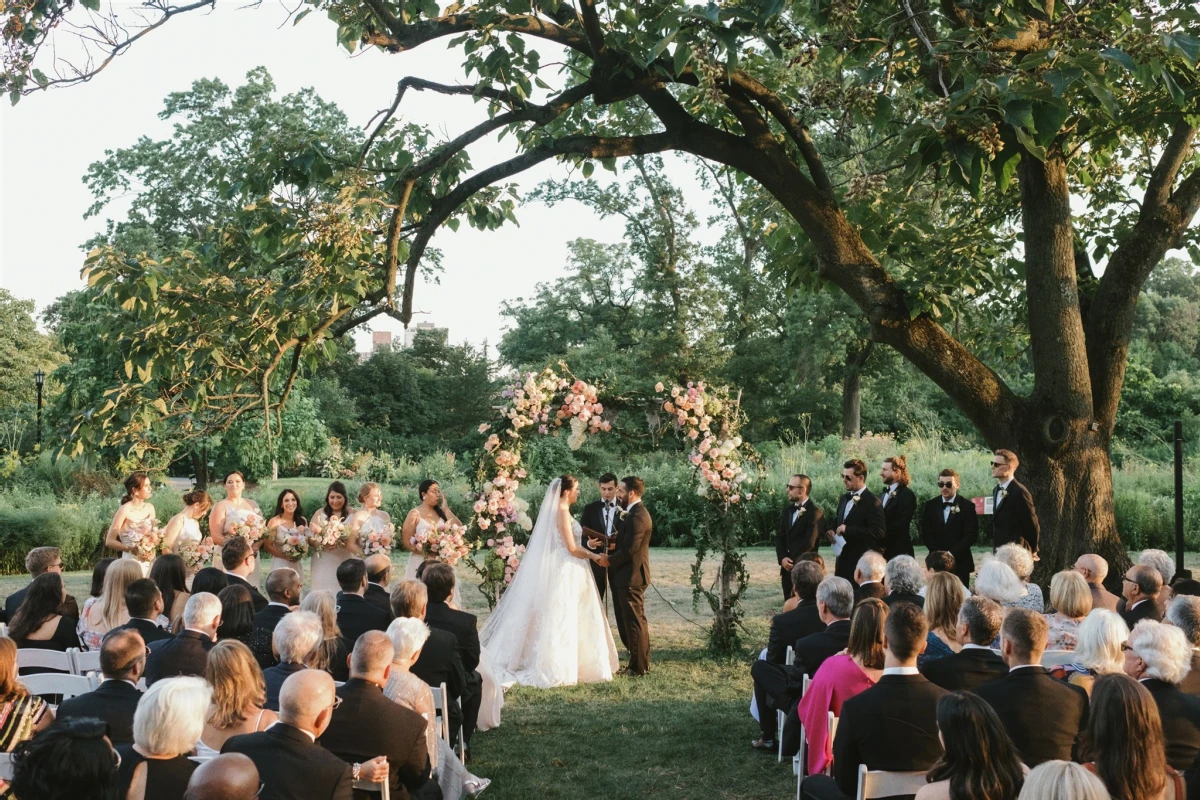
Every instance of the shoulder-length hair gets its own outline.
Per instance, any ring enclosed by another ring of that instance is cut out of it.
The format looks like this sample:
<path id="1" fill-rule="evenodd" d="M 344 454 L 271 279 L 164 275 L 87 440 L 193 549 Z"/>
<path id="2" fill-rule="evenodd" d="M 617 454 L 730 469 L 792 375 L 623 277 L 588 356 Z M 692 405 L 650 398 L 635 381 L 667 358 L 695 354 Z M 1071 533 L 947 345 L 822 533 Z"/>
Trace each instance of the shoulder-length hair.
<path id="1" fill-rule="evenodd" d="M 996 713 L 987 702 L 968 692 L 953 692 L 942 697 L 937 704 L 937 723 L 946 750 L 926 775 L 929 782 L 949 780 L 951 800 L 1017 800 L 1024 780 L 1021 761 L 1016 748 Z"/>
<path id="2" fill-rule="evenodd" d="M 333 517 L 335 513 L 329 503 L 329 497 L 331 493 L 339 493 L 344 499 L 344 504 L 340 514 L 344 518 L 348 516 L 350 505 L 350 496 L 344 484 L 340 481 L 332 481 L 327 490 L 323 509 L 327 519 Z"/>
<path id="3" fill-rule="evenodd" d="M 321 622 L 322 632 L 322 640 L 313 655 L 309 668 L 328 671 L 341 649 L 341 633 L 336 620 L 336 605 L 334 597 L 329 591 L 314 590 L 309 592 L 301 603 L 300 610 L 313 612 Z"/>
<path id="4" fill-rule="evenodd" d="M 860 601 L 854 609 L 851 624 L 851 629 L 847 646 L 847 652 L 850 656 L 859 658 L 865 668 L 882 669 L 884 665 L 883 631 L 889 608 L 884 602 L 876 598 L 867 598 Z"/>
<path id="5" fill-rule="evenodd" d="M 124 599 L 125 591 L 131 583 L 143 577 L 142 568 L 135 559 L 119 559 L 108 568 L 100 601 L 102 622 L 105 629 L 109 630 L 124 623 L 122 616 L 128 616 Z"/>
<path id="6" fill-rule="evenodd" d="M 289 494 L 295 498 L 296 502 L 296 509 L 293 516 L 294 523 L 297 525 L 307 525 L 308 521 L 304 513 L 302 501 L 298 493 L 291 489 L 285 488 L 278 495 L 273 517 L 280 517 L 284 514 L 283 502 Z M 330 516 L 329 511 L 326 516 Z"/>
<path id="7" fill-rule="evenodd" d="M 213 689 L 211 703 L 205 720 L 216 728 L 223 730 L 246 720 L 245 710 L 249 707 L 263 708 L 267 698 L 264 676 L 250 649 L 243 643 L 235 639 L 227 639 L 218 642 L 209 652 L 205 669 L 205 678 Z"/>
<path id="8" fill-rule="evenodd" d="M 157 585 L 162 595 L 165 614 L 171 615 L 173 611 L 176 595 L 187 592 L 187 575 L 186 566 L 181 556 L 174 554 L 163 554 L 156 558 L 151 567 L 150 577 Z"/>
<path id="9" fill-rule="evenodd" d="M 1104 675 L 1097 678 L 1093 687 L 1089 709 L 1089 718 L 1084 740 L 1084 750 L 1095 765 L 1095 770 L 1113 797 L 1122 800 L 1156 800 L 1164 790 L 1168 768 L 1161 717 L 1156 701 L 1147 689 L 1134 679 L 1122 673 Z"/>
<path id="10" fill-rule="evenodd" d="M 248 589 L 240 584 L 232 584 L 221 590 L 218 597 L 221 603 L 221 620 L 218 630 L 218 639 L 233 639 L 250 633 L 254 627 L 254 613 L 252 597 Z"/>
<path id="11" fill-rule="evenodd" d="M 61 573 L 48 572 L 34 578 L 28 589 L 24 599 L 14 616 L 8 635 L 14 640 L 26 639 L 50 619 L 59 613 L 58 609 L 63 604 L 63 583 Z"/>
<path id="12" fill-rule="evenodd" d="M 927 583 L 924 610 L 930 630 L 938 630 L 951 639 L 957 641 L 957 626 L 960 609 L 965 598 L 965 591 L 961 581 L 953 572 L 939 572 L 930 577 Z"/>
<path id="13" fill-rule="evenodd" d="M 190 753 L 202 734 L 212 690 L 202 677 L 175 677 L 154 682 L 140 699 L 134 715 L 133 726 L 134 743 L 147 754 L 160 756 L 175 756 Z"/>
<path id="14" fill-rule="evenodd" d="M 17 698 L 26 696 L 28 692 L 18 678 L 17 656 L 18 650 L 15 642 L 10 638 L 0 636 L 0 702 L 7 702 Z"/>

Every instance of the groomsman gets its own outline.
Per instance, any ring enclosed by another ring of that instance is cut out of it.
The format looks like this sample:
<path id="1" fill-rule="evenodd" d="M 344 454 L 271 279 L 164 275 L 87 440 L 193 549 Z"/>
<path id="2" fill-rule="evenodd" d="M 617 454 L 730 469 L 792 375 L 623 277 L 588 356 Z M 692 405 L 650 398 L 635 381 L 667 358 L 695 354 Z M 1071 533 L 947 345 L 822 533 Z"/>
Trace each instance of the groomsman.
<path id="1" fill-rule="evenodd" d="M 953 571 L 966 587 L 975 568 L 971 548 L 978 536 L 978 519 L 973 501 L 957 495 L 960 483 L 958 474 L 953 469 L 942 469 L 937 482 L 939 495 L 924 503 L 920 520 L 920 533 L 923 544 L 931 551 L 945 551 L 952 554 L 955 564 Z"/>
<path id="2" fill-rule="evenodd" d="M 842 536 L 846 542 L 836 560 L 835 575 L 852 581 L 859 558 L 869 550 L 882 551 L 885 537 L 885 516 L 880 500 L 866 488 L 867 469 L 865 463 L 857 458 L 844 462 L 842 478 L 846 491 L 839 501 L 836 517 L 836 528 L 827 535 L 835 542 L 837 536 Z"/>
<path id="3" fill-rule="evenodd" d="M 1007 543 L 1021 544 L 1037 556 L 1040 528 L 1032 497 L 1027 488 L 1015 480 L 1013 476 L 1020 463 L 1017 455 L 1010 450 L 1000 449 L 994 451 L 991 463 L 992 475 L 998 482 L 993 494 L 993 550 Z"/>
<path id="4" fill-rule="evenodd" d="M 911 539 L 911 523 L 917 508 L 916 496 L 909 487 L 910 479 L 905 456 L 900 455 L 886 458 L 881 465 L 881 476 L 884 488 L 880 498 L 885 517 L 885 531 L 884 553 L 887 560 L 899 555 L 915 555 Z"/>
<path id="5" fill-rule="evenodd" d="M 791 571 L 800 555 L 818 550 L 819 537 L 822 532 L 822 510 L 808 498 L 811 491 L 811 480 L 803 474 L 794 474 L 789 479 L 787 487 L 788 503 L 782 511 L 778 525 L 775 540 L 777 559 L 781 569 L 781 582 L 785 601 L 791 597 L 793 587 Z"/>
<path id="6" fill-rule="evenodd" d="M 585 506 L 581 518 L 581 526 L 611 535 L 619 530 L 619 518 L 616 498 L 617 492 L 617 477 L 609 471 L 599 477 L 599 485 L 600 499 Z M 605 599 L 607 586 L 607 569 L 591 560 L 590 565 L 602 603 Z M 586 534 L 581 545 L 590 552 L 603 552 L 603 545 L 595 548 L 591 546 Z"/>

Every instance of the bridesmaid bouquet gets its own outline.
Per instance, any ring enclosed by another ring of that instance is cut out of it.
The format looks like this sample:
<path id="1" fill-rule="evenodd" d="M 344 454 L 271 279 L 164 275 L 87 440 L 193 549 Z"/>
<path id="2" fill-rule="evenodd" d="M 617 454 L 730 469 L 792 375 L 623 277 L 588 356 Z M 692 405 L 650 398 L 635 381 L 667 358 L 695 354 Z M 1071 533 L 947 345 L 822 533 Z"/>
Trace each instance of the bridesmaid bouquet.
<path id="1" fill-rule="evenodd" d="M 258 545 L 266 532 L 265 522 L 260 514 L 252 513 L 241 522 L 233 524 L 230 528 L 230 535 L 244 538 L 252 546 Z"/>
<path id="2" fill-rule="evenodd" d="M 153 562 L 161 547 L 163 539 L 163 531 L 157 527 L 146 527 L 138 530 L 131 530 L 127 535 L 127 543 L 132 549 L 131 554 L 139 561 L 146 563 Z"/>
<path id="3" fill-rule="evenodd" d="M 302 526 L 294 529 L 286 530 L 280 528 L 276 533 L 276 543 L 279 549 L 287 559 L 295 561 L 301 559 L 307 555 L 310 549 L 310 538 L 312 534 L 309 528 Z"/>
<path id="4" fill-rule="evenodd" d="M 470 552 L 470 547 L 465 540 L 466 530 L 464 526 L 442 521 L 413 536 L 411 543 L 421 551 L 425 557 L 435 559 L 453 566 Z"/>
<path id="5" fill-rule="evenodd" d="M 314 529 L 312 534 L 309 538 L 310 545 L 322 550 L 332 550 L 345 545 L 349 537 L 349 532 L 340 516 L 332 516 L 321 529 Z"/>
<path id="6" fill-rule="evenodd" d="M 364 535 L 360 530 L 360 541 L 363 549 L 364 557 L 379 553 L 389 555 L 394 547 L 395 524 L 389 524 L 381 530 L 374 529 Z"/>
<path id="7" fill-rule="evenodd" d="M 182 558 L 188 571 L 197 570 L 212 559 L 219 548 L 209 536 L 200 541 L 192 540 L 185 540 L 177 543 L 175 553 Z"/>

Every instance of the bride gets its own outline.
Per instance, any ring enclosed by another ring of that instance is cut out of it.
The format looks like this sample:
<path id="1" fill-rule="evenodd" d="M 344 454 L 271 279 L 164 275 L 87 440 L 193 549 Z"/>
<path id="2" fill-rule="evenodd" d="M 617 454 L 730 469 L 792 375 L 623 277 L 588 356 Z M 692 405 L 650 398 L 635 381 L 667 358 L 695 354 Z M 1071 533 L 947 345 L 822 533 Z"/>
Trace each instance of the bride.
<path id="1" fill-rule="evenodd" d="M 540 688 L 611 680 L 619 662 L 606 615 L 603 610 L 588 561 L 601 557 L 580 546 L 581 527 L 571 518 L 570 507 L 579 496 L 578 480 L 568 474 L 551 482 L 544 499 L 525 554 L 513 581 L 481 631 L 481 644 L 490 651 L 492 663 L 504 684 L 513 682 Z"/>

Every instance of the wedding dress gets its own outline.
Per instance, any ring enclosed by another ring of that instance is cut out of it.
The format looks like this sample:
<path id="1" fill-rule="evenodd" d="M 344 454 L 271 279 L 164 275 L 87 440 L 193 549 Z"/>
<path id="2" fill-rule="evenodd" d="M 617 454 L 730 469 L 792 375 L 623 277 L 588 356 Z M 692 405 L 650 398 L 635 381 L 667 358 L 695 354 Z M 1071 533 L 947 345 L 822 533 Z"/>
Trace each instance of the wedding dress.
<path id="1" fill-rule="evenodd" d="M 504 684 L 515 683 L 541 688 L 611 680 L 619 664 L 615 645 L 588 561 L 571 555 L 556 526 L 560 496 L 560 481 L 556 478 L 548 488 L 523 559 L 513 581 L 481 631 L 481 644 L 489 649 L 493 667 Z M 575 521 L 573 535 L 579 538 L 582 527 Z"/>

